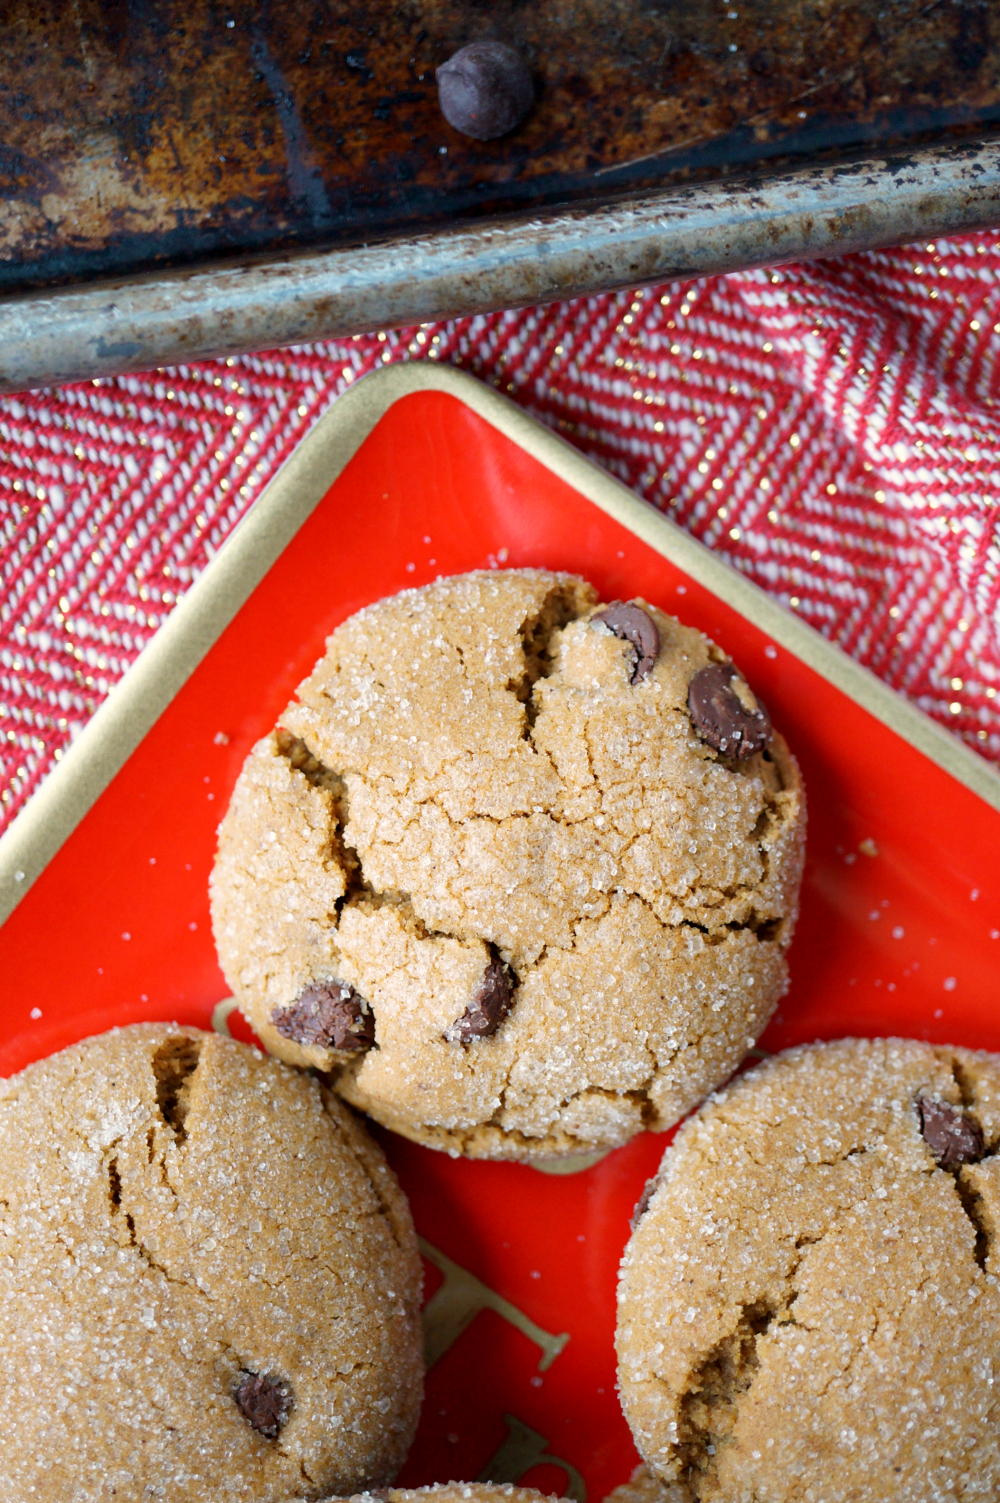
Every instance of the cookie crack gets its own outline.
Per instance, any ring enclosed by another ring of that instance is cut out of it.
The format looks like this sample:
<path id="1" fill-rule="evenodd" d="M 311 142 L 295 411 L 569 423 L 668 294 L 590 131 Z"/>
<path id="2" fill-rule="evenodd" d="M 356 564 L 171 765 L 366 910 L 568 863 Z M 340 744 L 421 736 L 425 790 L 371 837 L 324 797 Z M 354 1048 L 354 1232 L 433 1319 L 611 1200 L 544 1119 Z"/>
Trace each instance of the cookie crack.
<path id="1" fill-rule="evenodd" d="M 986 1142 L 976 1111 L 975 1081 L 961 1060 L 956 1056 L 943 1052 L 938 1056 L 947 1062 L 959 1094 L 961 1106 L 980 1137 L 974 1156 L 959 1164 L 937 1162 L 937 1170 L 949 1175 L 962 1210 L 972 1227 L 974 1261 L 985 1274 L 992 1249 L 995 1229 L 983 1197 L 974 1180 L 973 1166 L 995 1153 L 996 1144 Z"/>
<path id="2" fill-rule="evenodd" d="M 985 1273 L 992 1246 L 992 1229 L 986 1214 L 985 1205 L 981 1192 L 966 1177 L 965 1166 L 952 1175 L 955 1190 L 962 1209 L 971 1224 L 974 1234 L 973 1256 L 978 1267 Z"/>
<path id="3" fill-rule="evenodd" d="M 356 848 L 347 841 L 344 832 L 349 819 L 349 793 L 344 776 L 323 764 L 311 750 L 306 742 L 280 727 L 275 733 L 279 753 L 314 786 L 332 794 L 333 816 L 329 838 L 332 853 L 344 874 L 345 891 L 335 904 L 336 927 L 345 908 L 393 906 L 402 909 L 418 928 L 420 938 L 453 938 L 447 931 L 430 929 L 414 910 L 411 894 L 401 889 L 376 889 L 365 876 L 361 859 Z"/>
<path id="4" fill-rule="evenodd" d="M 616 893 L 639 900 L 665 933 L 675 933 L 684 929 L 699 932 L 710 946 L 725 943 L 729 933 L 753 932 L 761 943 L 770 943 L 780 938 L 786 921 L 785 917 L 766 917 L 753 908 L 746 919 L 728 921 L 719 928 L 711 928 L 695 919 L 683 918 L 674 923 L 665 920 L 657 914 L 653 904 L 640 893 L 621 888 L 613 888 L 607 896 L 609 900 Z"/>
<path id="5" fill-rule="evenodd" d="M 719 936 L 711 942 L 722 942 L 724 931 L 751 930 L 763 943 L 782 938 L 788 915 L 766 917 L 753 907 L 745 920 L 726 920 L 717 930 L 690 918 L 671 923 L 658 915 L 649 899 L 636 889 L 617 880 L 608 886 L 592 889 L 607 905 L 616 894 L 641 900 L 665 930 L 674 930 L 682 926 L 700 928 L 704 934 Z M 433 808 L 443 814 L 453 828 L 469 830 L 480 824 L 502 827 L 543 817 L 555 828 L 569 828 L 585 823 L 590 815 L 574 820 L 546 808 L 515 811 L 501 816 L 478 810 L 467 818 L 457 819 L 451 814 L 442 794 L 437 792 L 413 801 L 415 810 Z M 368 900 L 375 904 L 412 902 L 412 895 L 399 889 L 376 890 L 362 876 L 355 883 L 345 868 L 348 890 L 336 904 L 338 917 L 343 908 Z M 766 886 L 769 868 L 769 854 L 763 850 L 764 872 L 758 881 L 709 891 L 730 902 L 759 891 Z M 621 836 L 623 843 L 618 849 L 605 851 L 619 868 L 641 835 Z M 676 906 L 691 906 L 692 899 L 704 908 L 707 894 L 696 887 L 688 889 L 684 896 L 669 894 Z M 338 837 L 337 852 L 344 848 L 361 875 L 361 862 L 355 850 Z M 427 931 L 462 938 L 485 936 L 456 931 Z M 342 817 L 347 818 L 346 802 L 341 805 Z M 385 841 L 390 847 L 397 842 Z"/>
<path id="6" fill-rule="evenodd" d="M 976 1107 L 975 1087 L 973 1079 L 961 1061 L 955 1056 L 948 1056 L 948 1062 L 955 1084 L 958 1089 L 961 1104 L 967 1111 Z"/>
<path id="7" fill-rule="evenodd" d="M 335 910 L 337 917 L 345 905 L 364 896 L 375 898 L 379 896 L 366 880 L 357 850 L 347 842 L 344 834 L 349 816 L 349 796 L 346 781 L 342 774 L 326 766 L 312 751 L 304 740 L 279 727 L 274 734 L 278 753 L 314 787 L 331 795 L 332 815 L 328 837 L 330 852 L 342 871 L 345 883 L 345 893 L 336 901 Z"/>
<path id="8" fill-rule="evenodd" d="M 677 1452 L 682 1476 L 696 1500 L 702 1497 L 704 1488 L 715 1479 L 718 1469 L 718 1453 L 727 1443 L 735 1427 L 740 1404 L 751 1387 L 760 1364 L 758 1346 L 779 1314 L 778 1306 L 765 1299 L 760 1299 L 742 1306 L 733 1330 L 711 1349 L 692 1373 L 678 1409 L 677 1430 Z"/>
<path id="9" fill-rule="evenodd" d="M 738 1421 L 739 1410 L 753 1384 L 760 1365 L 759 1344 L 774 1326 L 814 1330 L 808 1323 L 796 1319 L 793 1310 L 800 1293 L 794 1282 L 809 1249 L 819 1245 L 863 1199 L 841 1206 L 841 1215 L 816 1234 L 801 1233 L 794 1239 L 793 1256 L 784 1275 L 786 1286 L 779 1300 L 763 1294 L 741 1306 L 733 1329 L 713 1347 L 693 1370 L 678 1408 L 677 1452 L 681 1475 L 697 1503 L 717 1477 L 719 1454 L 731 1440 Z M 816 1166 L 836 1165 L 867 1154 L 868 1148 L 864 1144 L 832 1159 L 813 1161 Z"/>
<path id="10" fill-rule="evenodd" d="M 537 718 L 539 708 L 534 699 L 534 686 L 539 680 L 550 676 L 555 666 L 553 651 L 555 634 L 571 622 L 580 618 L 581 612 L 574 607 L 570 594 L 564 586 L 555 586 L 545 597 L 538 611 L 526 617 L 518 628 L 523 657 L 523 671 L 518 677 L 509 679 L 504 687 L 523 705 L 524 721 L 521 738 L 531 743 L 533 728 Z"/>
<path id="11" fill-rule="evenodd" d="M 200 1039 L 181 1034 L 166 1038 L 156 1051 L 151 1060 L 151 1068 L 156 1084 L 156 1097 L 158 1109 L 163 1120 L 172 1130 L 178 1144 L 183 1144 L 187 1137 L 185 1125 L 194 1075 L 198 1068 L 202 1044 Z"/>
<path id="12" fill-rule="evenodd" d="M 117 1228 L 116 1239 L 121 1247 L 130 1249 L 152 1270 L 161 1274 L 168 1282 L 195 1291 L 205 1299 L 211 1298 L 194 1280 L 176 1276 L 164 1265 L 157 1260 L 147 1245 L 137 1233 L 133 1214 L 122 1206 L 122 1187 L 117 1155 L 112 1155 L 107 1164 L 108 1192 L 113 1229 Z"/>

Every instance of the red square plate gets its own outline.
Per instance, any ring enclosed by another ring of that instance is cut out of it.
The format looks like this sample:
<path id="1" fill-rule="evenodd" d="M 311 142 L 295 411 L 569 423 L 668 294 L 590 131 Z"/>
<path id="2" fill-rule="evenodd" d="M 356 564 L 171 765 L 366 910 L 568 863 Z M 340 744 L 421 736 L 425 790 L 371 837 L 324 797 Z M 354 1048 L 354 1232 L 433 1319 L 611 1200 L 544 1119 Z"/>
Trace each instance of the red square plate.
<path id="1" fill-rule="evenodd" d="M 541 565 L 580 571 L 608 598 L 641 594 L 713 635 L 740 663 L 803 763 L 810 803 L 810 836 L 801 925 L 791 953 L 793 985 L 763 1043 L 771 1049 L 818 1037 L 891 1032 L 1000 1050 L 1000 782 L 991 769 L 664 519 L 491 391 L 451 371 L 426 365 L 395 368 L 361 382 L 320 422 L 0 844 L 1 1071 L 7 1073 L 82 1036 L 128 1020 L 166 1019 L 227 1028 L 226 989 L 213 952 L 206 894 L 217 825 L 246 752 L 270 727 L 334 627 L 360 606 L 403 587 L 474 567 Z M 429 1376 L 423 1420 L 402 1480 L 409 1484 L 487 1476 L 599 1501 L 637 1459 L 616 1399 L 613 1343 L 615 1276 L 633 1205 L 666 1146 L 663 1136 L 645 1136 L 602 1159 L 564 1163 L 557 1175 L 521 1165 L 461 1162 L 379 1133 L 412 1203 L 427 1258 Z"/>

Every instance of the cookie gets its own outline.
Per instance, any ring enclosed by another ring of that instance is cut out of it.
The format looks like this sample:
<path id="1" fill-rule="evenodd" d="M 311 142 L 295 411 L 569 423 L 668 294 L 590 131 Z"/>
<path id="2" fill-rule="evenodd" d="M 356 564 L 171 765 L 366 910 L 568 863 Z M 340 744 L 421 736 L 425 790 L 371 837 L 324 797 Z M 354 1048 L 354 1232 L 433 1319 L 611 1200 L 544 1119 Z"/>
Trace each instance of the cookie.
<path id="1" fill-rule="evenodd" d="M 690 1493 L 684 1483 L 664 1483 L 642 1462 L 632 1472 L 628 1480 L 614 1489 L 605 1499 L 603 1503 L 690 1503 Z"/>
<path id="2" fill-rule="evenodd" d="M 318 1081 L 240 1044 L 189 1028 L 156 1025 L 125 1028 L 77 1044 L 0 1084 L 0 1329 L 9 1393 L 18 1397 L 0 1436 L 4 1496 L 20 1500 L 209 1503 L 236 1497 L 267 1503 L 293 1496 L 315 1499 L 391 1481 L 405 1456 L 417 1422 L 421 1393 L 420 1262 L 407 1204 L 379 1150 L 341 1102 Z"/>
<path id="3" fill-rule="evenodd" d="M 552 1503 L 552 1495 L 545 1495 L 534 1489 L 508 1484 L 499 1484 L 488 1482 L 457 1482 L 453 1481 L 410 1489 L 402 1488 L 382 1489 L 357 1495 L 353 1499 L 330 1500 L 330 1503 L 422 1503 L 424 1499 L 429 1503 Z"/>
<path id="4" fill-rule="evenodd" d="M 666 1129 L 732 1071 L 760 1034 L 783 990 L 802 862 L 805 807 L 796 763 L 743 679 L 708 638 L 644 602 L 601 603 L 583 579 L 537 569 L 459 575 L 382 601 L 345 621 L 279 723 L 248 757 L 222 826 L 212 884 L 212 913 L 220 961 L 241 1009 L 268 1049 L 292 1063 L 333 1071 L 340 1094 L 383 1124 L 422 1143 L 471 1156 L 519 1159 L 591 1151 L 623 1143 L 643 1128 Z"/>
<path id="5" fill-rule="evenodd" d="M 673 1502 L 723 1503 L 917 1503 L 1000 1497 L 1000 1393 L 993 1379 L 1000 1347 L 1000 1156 L 1000 1057 L 903 1040 L 843 1041 L 793 1050 L 753 1070 L 710 1101 L 677 1135 L 622 1260 L 617 1341 L 621 1400 L 638 1448 Z"/>

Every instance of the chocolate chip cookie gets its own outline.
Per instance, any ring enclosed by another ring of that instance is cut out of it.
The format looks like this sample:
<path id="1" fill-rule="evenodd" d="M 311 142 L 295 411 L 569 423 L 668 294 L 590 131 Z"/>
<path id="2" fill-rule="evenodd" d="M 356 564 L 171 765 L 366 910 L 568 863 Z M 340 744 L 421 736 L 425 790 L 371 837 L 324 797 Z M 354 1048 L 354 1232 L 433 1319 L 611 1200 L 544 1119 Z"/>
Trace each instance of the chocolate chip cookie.
<path id="1" fill-rule="evenodd" d="M 217 1503 L 221 1498 L 314 1499 L 390 1481 L 407 1454 L 421 1398 L 420 1263 L 408 1207 L 379 1150 L 338 1098 L 318 1081 L 240 1044 L 192 1029 L 158 1025 L 124 1028 L 73 1046 L 0 1084 L 0 1333 L 4 1354 L 8 1422 L 0 1430 L 0 1491 L 11 1500 Z"/>
<path id="2" fill-rule="evenodd" d="M 352 1499 L 330 1500 L 330 1503 L 552 1503 L 552 1496 L 543 1494 L 534 1489 L 508 1484 L 498 1484 L 487 1482 L 448 1482 L 411 1489 L 401 1488 L 381 1489 L 356 1495 Z"/>
<path id="3" fill-rule="evenodd" d="M 257 745 L 245 764 L 223 824 L 212 882 L 213 922 L 221 963 L 239 1005 L 267 1048 L 293 1063 L 331 1071 L 340 1094 L 387 1126 L 426 1144 L 473 1156 L 520 1159 L 614 1147 L 644 1128 L 665 1129 L 732 1071 L 760 1034 L 784 986 L 802 862 L 805 807 L 796 763 L 744 679 L 708 639 L 643 601 L 602 603 L 583 579 L 538 570 L 510 570 L 456 576 L 382 601 L 345 621 L 273 733 Z"/>
<path id="4" fill-rule="evenodd" d="M 684 1483 L 664 1483 L 642 1462 L 632 1472 L 628 1480 L 615 1488 L 605 1499 L 603 1503 L 690 1503 L 691 1494 Z"/>
<path id="5" fill-rule="evenodd" d="M 792 1050 L 747 1073 L 703 1107 L 671 1146 L 623 1259 L 617 1336 L 621 1398 L 639 1450 L 674 1503 L 883 1503 L 1000 1498 L 1000 1392 L 994 1379 L 1000 1346 L 1000 1156 L 1000 1057 L 898 1039 L 842 1042 Z"/>

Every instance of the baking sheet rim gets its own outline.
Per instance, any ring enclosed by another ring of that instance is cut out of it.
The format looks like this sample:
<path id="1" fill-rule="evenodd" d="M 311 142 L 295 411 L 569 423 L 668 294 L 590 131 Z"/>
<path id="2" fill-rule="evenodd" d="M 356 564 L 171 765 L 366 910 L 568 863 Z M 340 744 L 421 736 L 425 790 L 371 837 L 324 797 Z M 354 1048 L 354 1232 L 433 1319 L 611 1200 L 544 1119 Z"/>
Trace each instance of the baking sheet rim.
<path id="1" fill-rule="evenodd" d="M 333 404 L 289 458 L 236 529 L 0 839 L 0 923 L 5 921 L 155 722 L 383 416 L 395 402 L 416 391 L 442 391 L 456 397 L 556 475 L 725 602 L 996 809 L 1000 811 L 1000 776 L 983 759 L 701 544 L 554 433 L 477 379 L 450 367 L 422 361 L 402 363 L 364 377 Z"/>

